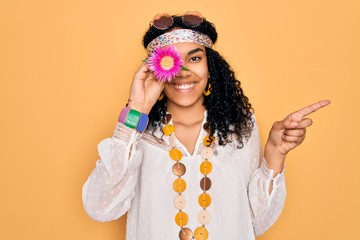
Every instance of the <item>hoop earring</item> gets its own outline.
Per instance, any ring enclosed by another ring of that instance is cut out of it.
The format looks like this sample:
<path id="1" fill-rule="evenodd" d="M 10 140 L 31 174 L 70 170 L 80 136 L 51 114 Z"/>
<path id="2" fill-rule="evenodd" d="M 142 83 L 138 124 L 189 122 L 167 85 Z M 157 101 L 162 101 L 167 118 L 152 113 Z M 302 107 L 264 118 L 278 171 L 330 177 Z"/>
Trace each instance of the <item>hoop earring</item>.
<path id="1" fill-rule="evenodd" d="M 203 95 L 205 96 L 209 96 L 211 93 L 211 84 L 209 83 L 206 89 L 203 91 Z"/>
<path id="2" fill-rule="evenodd" d="M 164 97 L 164 93 L 162 91 L 158 99 L 158 101 L 161 101 Z"/>

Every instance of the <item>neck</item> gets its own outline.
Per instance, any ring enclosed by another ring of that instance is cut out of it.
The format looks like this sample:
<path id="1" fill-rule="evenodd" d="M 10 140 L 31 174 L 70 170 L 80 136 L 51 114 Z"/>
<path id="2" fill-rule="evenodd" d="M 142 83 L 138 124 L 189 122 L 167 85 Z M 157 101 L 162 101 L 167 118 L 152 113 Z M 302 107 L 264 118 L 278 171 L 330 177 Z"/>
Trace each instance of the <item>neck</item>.
<path id="1" fill-rule="evenodd" d="M 173 121 L 175 124 L 188 125 L 192 125 L 203 121 L 204 114 L 205 108 L 202 104 L 196 107 L 195 106 L 191 107 L 188 107 L 176 106 L 168 101 L 167 110 L 167 111 L 171 113 Z"/>

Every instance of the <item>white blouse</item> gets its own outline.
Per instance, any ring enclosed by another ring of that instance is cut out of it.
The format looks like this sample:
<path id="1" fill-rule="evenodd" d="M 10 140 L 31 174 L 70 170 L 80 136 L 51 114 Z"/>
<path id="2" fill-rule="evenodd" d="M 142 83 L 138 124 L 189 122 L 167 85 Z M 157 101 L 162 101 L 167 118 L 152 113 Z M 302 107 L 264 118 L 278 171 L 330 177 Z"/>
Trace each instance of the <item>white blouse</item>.
<path id="1" fill-rule="evenodd" d="M 163 142 L 156 140 L 151 133 L 140 134 L 120 123 L 116 127 L 113 137 L 103 140 L 98 146 L 99 155 L 101 159 L 97 161 L 96 166 L 83 187 L 83 199 L 84 207 L 89 216 L 95 220 L 104 222 L 117 219 L 127 212 L 126 240 L 173 240 L 178 239 L 180 228 L 175 222 L 175 216 L 178 211 L 174 205 L 174 199 L 177 194 L 173 189 L 173 181 L 178 177 L 173 174 L 172 169 L 174 162 L 169 156 L 169 137 L 163 136 Z M 212 172 L 208 175 L 212 182 L 211 188 L 206 192 L 212 197 L 211 205 L 206 209 L 212 214 L 212 221 L 205 226 L 209 232 L 209 240 L 253 240 L 257 236 L 265 232 L 277 219 L 283 208 L 286 194 L 285 183 L 283 172 L 273 177 L 273 170 L 267 168 L 265 160 L 261 161 L 258 129 L 256 122 L 251 137 L 244 143 L 244 147 L 239 149 L 229 144 L 225 146 L 215 145 L 217 154 L 210 159 L 213 166 Z M 200 226 L 196 216 L 202 209 L 198 203 L 198 196 L 203 192 L 198 184 L 203 176 L 198 168 L 203 160 L 199 153 L 204 146 L 201 141 L 206 135 L 206 131 L 202 129 L 199 135 L 193 156 L 180 142 L 176 140 L 176 147 L 182 151 L 183 157 L 181 161 L 186 167 L 186 173 L 182 178 L 188 183 L 184 194 L 187 204 L 183 211 L 187 213 L 189 217 L 188 227 L 193 231 Z M 273 188 L 269 195 L 269 185 L 273 180 Z M 154 135 L 161 137 L 162 133 L 158 130 Z M 205 111 L 204 121 L 207 119 Z"/>

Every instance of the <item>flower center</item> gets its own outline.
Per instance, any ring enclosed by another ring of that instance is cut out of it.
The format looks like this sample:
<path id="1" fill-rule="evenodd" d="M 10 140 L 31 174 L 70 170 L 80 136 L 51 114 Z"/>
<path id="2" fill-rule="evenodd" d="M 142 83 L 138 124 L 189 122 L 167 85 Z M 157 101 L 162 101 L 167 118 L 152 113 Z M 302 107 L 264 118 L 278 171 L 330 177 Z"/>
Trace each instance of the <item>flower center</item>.
<path id="1" fill-rule="evenodd" d="M 166 56 L 162 58 L 160 62 L 160 66 L 165 70 L 167 70 L 171 69 L 174 65 L 174 60 L 173 58 L 169 56 Z"/>

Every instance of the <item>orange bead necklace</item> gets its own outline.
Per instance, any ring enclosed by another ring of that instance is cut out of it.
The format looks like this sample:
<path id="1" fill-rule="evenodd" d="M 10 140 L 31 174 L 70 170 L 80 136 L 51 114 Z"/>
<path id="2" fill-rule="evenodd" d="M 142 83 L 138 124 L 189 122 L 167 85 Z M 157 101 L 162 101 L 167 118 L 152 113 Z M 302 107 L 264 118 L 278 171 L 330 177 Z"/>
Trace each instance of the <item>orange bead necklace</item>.
<path id="1" fill-rule="evenodd" d="M 200 166 L 200 171 L 204 176 L 200 182 L 200 187 L 202 191 L 198 198 L 199 205 L 202 209 L 198 214 L 199 227 L 198 227 L 193 231 L 186 226 L 188 222 L 188 214 L 182 210 L 186 207 L 186 200 L 182 193 L 186 190 L 186 182 L 182 177 L 186 172 L 185 164 L 181 163 L 182 157 L 181 151 L 175 147 L 175 137 L 174 133 L 175 129 L 173 125 L 169 123 L 172 115 L 168 114 L 161 120 L 165 125 L 162 130 L 165 136 L 169 136 L 169 140 L 171 148 L 169 155 L 171 159 L 175 161 L 175 163 L 172 168 L 173 173 L 177 177 L 173 182 L 173 189 L 177 194 L 174 200 L 175 207 L 179 210 L 175 217 L 176 224 L 180 227 L 179 236 L 179 240 L 189 240 L 193 239 L 200 240 L 207 240 L 209 235 L 208 231 L 205 226 L 211 221 L 211 213 L 206 209 L 211 203 L 211 197 L 207 192 L 211 186 L 211 181 L 208 175 L 212 169 L 212 165 L 209 160 L 214 154 L 213 146 L 215 138 L 209 131 L 209 125 L 205 123 L 204 128 L 209 133 L 203 138 L 203 143 L 205 147 L 201 150 L 201 154 L 203 161 Z"/>

